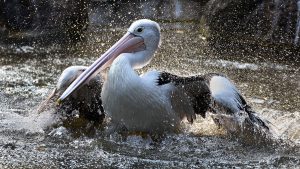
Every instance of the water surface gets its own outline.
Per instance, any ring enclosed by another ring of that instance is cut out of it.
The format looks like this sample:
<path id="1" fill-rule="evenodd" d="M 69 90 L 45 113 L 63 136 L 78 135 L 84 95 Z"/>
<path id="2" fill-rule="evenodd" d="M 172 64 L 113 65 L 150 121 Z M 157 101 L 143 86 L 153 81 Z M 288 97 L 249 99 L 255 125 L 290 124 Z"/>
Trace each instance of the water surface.
<path id="1" fill-rule="evenodd" d="M 224 132 L 216 127 L 210 118 L 203 119 L 199 116 L 196 122 L 192 126 L 187 125 L 186 131 L 180 134 L 169 134 L 159 142 L 154 142 L 149 138 L 142 138 L 138 136 L 130 136 L 126 139 L 116 133 L 109 136 L 103 136 L 100 129 L 93 137 L 83 135 L 75 137 L 63 128 L 44 129 L 51 121 L 46 114 L 50 111 L 40 114 L 36 114 L 36 109 L 39 104 L 54 87 L 60 73 L 67 67 L 71 65 L 89 65 L 120 37 L 126 31 L 125 27 L 92 27 L 87 34 L 87 41 L 70 46 L 56 44 L 42 47 L 37 44 L 24 45 L 20 46 L 16 45 L 9 46 L 1 44 L 0 51 L 0 152 L 0 168 L 38 168 L 101 168 L 105 167 L 122 168 L 176 168 L 239 167 L 243 168 L 256 166 L 261 167 L 279 167 L 296 168 L 300 166 L 300 110 L 300 81 L 299 64 L 292 60 L 280 62 L 273 58 L 266 58 L 255 54 L 247 56 L 219 56 L 208 47 L 205 37 L 199 34 L 199 28 L 196 23 L 170 23 L 162 24 L 162 44 L 151 64 L 140 71 L 141 73 L 150 69 L 163 70 L 185 76 L 215 72 L 223 73 L 233 80 L 251 105 L 260 116 L 270 121 L 273 125 L 274 134 L 282 144 L 266 145 L 245 145 L 238 139 L 229 139 Z"/>

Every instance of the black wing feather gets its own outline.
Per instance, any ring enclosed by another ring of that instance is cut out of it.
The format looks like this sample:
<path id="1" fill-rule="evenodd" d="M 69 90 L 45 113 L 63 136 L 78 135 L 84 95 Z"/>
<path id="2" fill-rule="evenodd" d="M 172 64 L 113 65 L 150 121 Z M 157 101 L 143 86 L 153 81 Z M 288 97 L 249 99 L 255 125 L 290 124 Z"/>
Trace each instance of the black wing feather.
<path id="1" fill-rule="evenodd" d="M 199 114 L 203 117 L 206 117 L 206 113 L 210 106 L 211 100 L 211 95 L 210 90 L 207 84 L 205 79 L 201 76 L 182 77 L 166 72 L 161 72 L 159 77 L 157 80 L 157 84 L 160 85 L 169 84 L 167 83 L 172 83 L 178 88 L 182 88 L 185 93 L 192 104 L 195 114 Z"/>

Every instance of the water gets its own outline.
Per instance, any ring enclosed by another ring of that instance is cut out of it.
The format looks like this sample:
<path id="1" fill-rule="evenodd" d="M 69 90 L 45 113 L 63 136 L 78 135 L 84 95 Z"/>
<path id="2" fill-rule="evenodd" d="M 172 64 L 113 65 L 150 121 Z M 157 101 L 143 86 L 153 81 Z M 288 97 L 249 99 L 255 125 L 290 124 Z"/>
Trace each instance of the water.
<path id="1" fill-rule="evenodd" d="M 162 24 L 163 30 L 162 35 L 163 39 L 161 47 L 149 66 L 140 71 L 141 73 L 150 69 L 163 70 L 185 76 L 213 72 L 224 73 L 234 81 L 252 107 L 257 111 L 259 115 L 273 123 L 272 129 L 275 136 L 274 144 L 255 144 L 245 145 L 242 140 L 228 138 L 223 130 L 217 128 L 211 118 L 203 119 L 199 116 L 193 125 L 183 125 L 187 128 L 182 133 L 167 135 L 156 143 L 150 139 L 132 135 L 126 138 L 116 132 L 109 136 L 104 136 L 101 128 L 92 135 L 76 135 L 61 127 L 50 127 L 53 121 L 53 110 L 37 114 L 36 109 L 40 103 L 54 87 L 57 80 L 62 70 L 71 65 L 89 65 L 125 32 L 125 27 L 113 28 L 109 27 L 91 28 L 87 35 L 87 41 L 73 46 L 53 45 L 45 47 L 41 47 L 35 44 L 22 46 L 0 46 L 0 152 L 0 168 L 102 168 L 106 167 L 117 168 L 215 168 L 235 167 L 242 168 L 250 167 L 271 168 L 300 168 L 300 95 L 300 82 L 299 63 L 292 61 L 277 62 L 276 59 L 251 56 L 220 56 L 208 49 L 206 40 L 198 32 L 199 28 L 196 23 L 172 23 Z"/>

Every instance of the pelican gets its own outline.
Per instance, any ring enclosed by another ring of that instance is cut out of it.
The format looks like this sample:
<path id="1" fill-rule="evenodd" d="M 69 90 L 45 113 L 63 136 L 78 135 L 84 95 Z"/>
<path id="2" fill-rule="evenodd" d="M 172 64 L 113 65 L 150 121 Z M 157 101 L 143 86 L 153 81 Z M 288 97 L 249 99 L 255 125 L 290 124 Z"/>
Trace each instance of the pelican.
<path id="1" fill-rule="evenodd" d="M 207 111 L 211 110 L 219 115 L 229 116 L 237 120 L 242 116 L 249 120 L 253 126 L 260 126 L 268 131 L 266 123 L 258 117 L 251 110 L 240 93 L 230 80 L 224 76 L 219 74 L 209 74 L 202 76 L 182 77 L 166 72 L 161 72 L 152 70 L 140 76 L 135 70 L 143 67 L 149 63 L 154 55 L 160 44 L 160 28 L 157 22 L 146 19 L 134 21 L 129 28 L 126 34 L 80 75 L 65 91 L 57 101 L 61 102 L 105 68 L 110 67 L 107 74 L 107 78 L 103 85 L 101 96 L 104 109 L 106 113 L 111 119 L 112 123 L 124 126 L 128 131 L 134 131 L 152 133 L 177 132 L 179 128 L 181 121 L 185 119 L 192 123 L 198 113 L 204 117 Z M 216 116 L 218 123 L 222 124 L 222 118 Z"/>
<path id="2" fill-rule="evenodd" d="M 104 111 L 102 106 L 101 97 L 100 99 L 102 85 L 103 83 L 103 79 L 100 74 L 98 74 L 92 78 L 79 89 L 75 91 L 67 98 L 65 102 L 57 107 L 57 113 L 62 115 L 63 118 L 70 117 L 78 115 L 81 118 L 86 119 L 89 121 L 101 122 L 104 117 Z M 39 113 L 45 110 L 45 109 L 49 104 L 52 100 L 56 100 L 68 87 L 87 67 L 85 66 L 70 66 L 63 71 L 59 78 L 57 82 L 56 87 L 50 94 L 45 101 L 42 102 L 38 109 Z M 74 114 L 75 111 L 79 114 Z"/>

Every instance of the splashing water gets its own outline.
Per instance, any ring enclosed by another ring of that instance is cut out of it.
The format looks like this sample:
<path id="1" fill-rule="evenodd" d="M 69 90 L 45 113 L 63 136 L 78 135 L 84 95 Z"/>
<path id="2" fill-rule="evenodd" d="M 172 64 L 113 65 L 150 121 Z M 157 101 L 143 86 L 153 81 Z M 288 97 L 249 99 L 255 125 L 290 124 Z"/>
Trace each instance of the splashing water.
<path id="1" fill-rule="evenodd" d="M 298 45 L 299 38 L 300 24 L 300 1 L 298 0 L 297 3 L 297 11 L 298 9 L 297 14 L 297 22 L 295 35 L 294 44 L 297 45 Z"/>
<path id="2" fill-rule="evenodd" d="M 39 104 L 53 88 L 62 70 L 71 65 L 89 65 L 123 33 L 121 28 L 119 31 L 106 29 L 91 35 L 87 42 L 65 51 L 61 48 L 43 48 L 32 46 L 29 52 L 9 52 L 0 54 L 0 111 L 0 168 L 35 168 L 40 167 L 49 168 L 53 167 L 62 168 L 103 168 L 107 167 L 126 168 L 198 168 L 259 167 L 289 168 L 300 165 L 299 147 L 300 143 L 300 116 L 299 109 L 300 77 L 298 65 L 273 63 L 266 61 L 259 61 L 251 62 L 243 57 L 254 57 L 249 56 L 225 58 L 209 53 L 205 42 L 197 33 L 195 26 L 190 27 L 189 23 L 181 25 L 179 31 L 176 23 L 176 30 L 164 29 L 162 33 L 163 38 L 162 45 L 150 65 L 141 71 L 145 71 L 149 69 L 163 70 L 182 75 L 204 74 L 210 72 L 224 73 L 234 81 L 258 115 L 270 122 L 275 141 L 270 144 L 257 143 L 245 145 L 239 138 L 229 138 L 225 130 L 215 125 L 211 117 L 204 119 L 199 116 L 193 125 L 183 124 L 184 132 L 177 134 L 167 135 L 157 142 L 150 139 L 134 135 L 125 138 L 116 132 L 108 136 L 104 135 L 102 129 L 97 130 L 93 136 L 83 134 L 74 136 L 68 129 L 59 125 L 59 119 L 55 113 L 55 106 L 40 114 L 35 111 Z M 161 26 L 165 28 L 172 28 L 172 23 Z"/>

